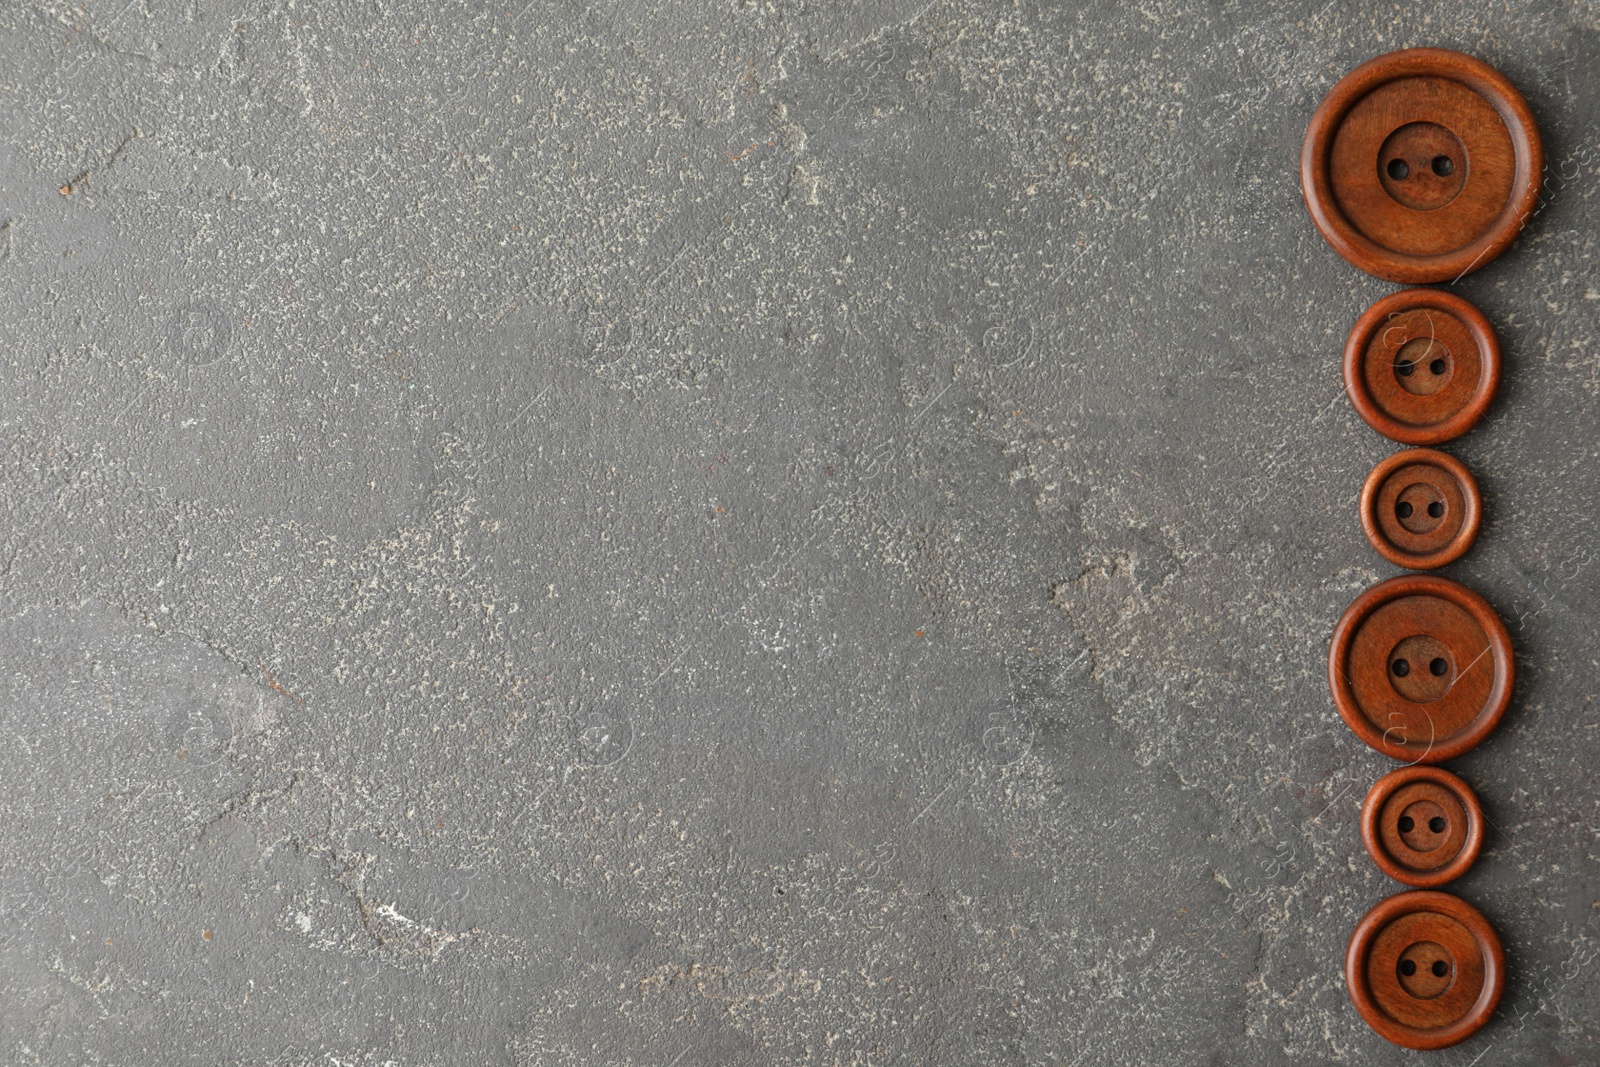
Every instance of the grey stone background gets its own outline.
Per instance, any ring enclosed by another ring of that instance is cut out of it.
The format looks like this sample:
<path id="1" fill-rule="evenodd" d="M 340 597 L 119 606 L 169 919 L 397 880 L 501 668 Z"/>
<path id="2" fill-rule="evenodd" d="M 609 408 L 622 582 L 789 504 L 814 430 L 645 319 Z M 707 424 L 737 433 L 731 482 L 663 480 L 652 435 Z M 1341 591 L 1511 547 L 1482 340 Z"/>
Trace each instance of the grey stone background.
<path id="1" fill-rule="evenodd" d="M 1600 347 L 1600 4 L 1235 2 L 1060 6 L 1030 0 L 363 2 L 91 0 L 0 8 L 0 260 L 4 389 L 0 393 L 0 1061 L 9 1064 L 651 1065 L 1592 1064 L 1600 1061 L 1600 712 L 1595 704 Z M 1338 261 L 1311 229 L 1296 180 L 1300 136 L 1322 94 L 1360 60 L 1414 43 L 1459 47 L 1500 67 L 1531 99 L 1549 148 L 1545 204 L 1513 251 L 1458 286 L 1502 331 L 1509 371 L 1492 417 L 1452 448 L 1482 479 L 1490 513 L 1478 546 L 1448 573 L 1486 594 L 1513 628 L 1522 675 L 1506 725 L 1453 767 L 1478 788 L 1494 826 L 1485 855 L 1454 889 L 1489 915 L 1509 948 L 1510 986 L 1496 1021 L 1456 1050 L 1414 1055 L 1383 1044 L 1349 1007 L 1339 969 L 1357 917 L 1394 890 L 1359 847 L 1359 799 L 1387 766 L 1337 722 L 1323 680 L 1326 634 L 1356 592 L 1392 572 L 1361 538 L 1354 506 L 1363 475 L 1389 450 L 1343 399 L 1337 355 L 1354 316 L 1391 288 Z"/>

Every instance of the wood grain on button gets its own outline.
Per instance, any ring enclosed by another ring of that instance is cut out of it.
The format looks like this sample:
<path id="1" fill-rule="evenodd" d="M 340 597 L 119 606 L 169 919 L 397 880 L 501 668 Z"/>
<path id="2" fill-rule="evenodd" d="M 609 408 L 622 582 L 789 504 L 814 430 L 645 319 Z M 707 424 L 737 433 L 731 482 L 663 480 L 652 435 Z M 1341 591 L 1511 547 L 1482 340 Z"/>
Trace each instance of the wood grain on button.
<path id="1" fill-rule="evenodd" d="M 1455 896 L 1438 891 L 1420 890 L 1401 893 L 1377 904 L 1358 924 L 1348 944 L 1345 969 L 1346 988 L 1359 1013 L 1373 1030 L 1396 1045 L 1419 1050 L 1446 1048 L 1466 1039 L 1487 1024 L 1499 1002 L 1505 983 L 1505 955 L 1494 929 L 1479 911 Z"/>
<path id="2" fill-rule="evenodd" d="M 1415 888 L 1434 888 L 1456 879 L 1473 865 L 1482 847 L 1484 820 L 1481 807 L 1472 789 L 1460 778 L 1442 768 L 1416 765 L 1402 768 L 1385 775 L 1372 787 L 1362 805 L 1362 834 L 1367 850 L 1380 869 L 1390 877 Z"/>
<path id="3" fill-rule="evenodd" d="M 1377 465 L 1364 483 L 1360 501 L 1360 520 L 1368 540 L 1385 559 L 1400 566 L 1418 570 L 1434 569 L 1456 560 L 1473 544 L 1481 522 L 1481 499 L 1476 481 L 1463 463 L 1444 453 L 1429 449 L 1410 449 L 1391 455 Z"/>
<path id="4" fill-rule="evenodd" d="M 1335 628 L 1329 654 L 1329 684 L 1338 713 L 1357 736 L 1379 752 L 1407 763 L 1438 763 L 1455 757 L 1475 747 L 1496 727 L 1510 702 L 1516 666 L 1509 635 L 1503 623 L 1485 599 L 1461 584 L 1432 575 L 1406 575 L 1382 582 L 1365 591 L 1348 607 Z"/>
<path id="5" fill-rule="evenodd" d="M 1536 121 L 1523 96 L 1496 69 L 1468 55 L 1444 49 L 1420 48 L 1389 53 L 1362 64 L 1335 85 L 1313 115 L 1302 148 L 1302 186 L 1307 207 L 1319 232 L 1342 257 L 1367 273 L 1406 284 L 1453 280 L 1492 261 L 1513 241 L 1534 211 L 1542 179 L 1543 153 Z"/>
<path id="6" fill-rule="evenodd" d="M 1343 363 L 1346 392 L 1358 413 L 1374 429 L 1388 438 L 1410 445 L 1433 445 L 1461 436 L 1481 419 L 1495 397 L 1502 373 L 1499 341 L 1484 315 L 1466 300 L 1441 290 L 1420 288 L 1400 291 L 1376 302 L 1359 317 L 1346 340 Z"/>

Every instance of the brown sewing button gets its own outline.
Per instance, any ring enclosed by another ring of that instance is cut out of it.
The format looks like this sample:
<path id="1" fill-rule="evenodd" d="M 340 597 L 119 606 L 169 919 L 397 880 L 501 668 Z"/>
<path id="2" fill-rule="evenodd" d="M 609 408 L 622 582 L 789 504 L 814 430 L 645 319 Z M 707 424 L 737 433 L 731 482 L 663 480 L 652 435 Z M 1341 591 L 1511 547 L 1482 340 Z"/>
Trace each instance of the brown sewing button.
<path id="1" fill-rule="evenodd" d="M 1473 1035 L 1488 1022 L 1500 1000 L 1505 980 L 1504 952 L 1496 933 L 1483 915 L 1465 901 L 1445 892 L 1416 890 L 1398 894 L 1379 903 L 1360 920 L 1351 938 L 1346 955 L 1345 979 L 1353 1004 L 1370 1027 L 1386 1040 L 1407 1048 L 1423 1050 L 1449 1047 Z"/>
<path id="2" fill-rule="evenodd" d="M 1373 748 L 1399 761 L 1431 764 L 1451 759 L 1473 748 L 1495 728 L 1511 700 L 1515 668 L 1513 649 L 1505 626 L 1485 599 L 1459 583 L 1431 575 L 1406 575 L 1384 581 L 1362 593 L 1346 610 L 1334 630 L 1329 656 L 1329 683 L 1337 710 L 1352 731 Z"/>
<path id="3" fill-rule="evenodd" d="M 1421 570 L 1436 568 L 1458 559 L 1474 541 L 1481 521 L 1481 501 L 1476 481 L 1464 465 L 1449 455 L 1430 449 L 1409 449 L 1387 457 L 1368 475 L 1360 499 L 1360 519 L 1368 540 L 1384 558 L 1400 566 Z"/>
<path id="4" fill-rule="evenodd" d="M 1410 445 L 1433 445 L 1459 436 L 1478 422 L 1494 398 L 1501 376 L 1500 348 L 1495 333 L 1482 313 L 1462 298 L 1436 289 L 1407 289 L 1379 300 L 1361 315 L 1347 338 L 1343 367 L 1346 391 L 1355 409 L 1372 428 L 1391 439 Z"/>
<path id="5" fill-rule="evenodd" d="M 1301 175 L 1304 197 L 1315 226 L 1337 253 L 1357 267 L 1384 279 L 1409 284 L 1453 280 L 1492 261 L 1513 241 L 1534 210 L 1542 180 L 1543 154 L 1536 122 L 1522 95 L 1497 71 L 1474 57 L 1443 49 L 1423 48 L 1388 53 L 1361 65 L 1338 82 L 1314 113 L 1303 144 Z"/>
<path id="6" fill-rule="evenodd" d="M 1385 775 L 1371 788 L 1362 806 L 1362 837 L 1369 853 L 1382 872 L 1402 883 L 1419 888 L 1433 888 L 1454 880 L 1472 866 L 1481 850 L 1484 820 L 1480 804 L 1470 787 L 1456 775 L 1435 766 L 1408 766 Z"/>

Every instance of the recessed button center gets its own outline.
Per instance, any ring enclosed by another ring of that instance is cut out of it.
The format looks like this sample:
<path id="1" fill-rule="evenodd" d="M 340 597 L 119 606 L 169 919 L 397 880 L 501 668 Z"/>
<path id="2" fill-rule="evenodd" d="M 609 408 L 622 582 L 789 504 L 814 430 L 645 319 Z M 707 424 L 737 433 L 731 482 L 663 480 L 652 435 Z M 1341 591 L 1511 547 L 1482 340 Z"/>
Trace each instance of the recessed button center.
<path id="1" fill-rule="evenodd" d="M 1444 126 L 1430 122 L 1414 122 L 1399 127 L 1383 142 L 1378 155 L 1378 178 L 1390 197 L 1405 206 L 1420 211 L 1432 211 L 1449 204 L 1460 193 L 1468 174 L 1466 152 L 1459 138 Z"/>
<path id="2" fill-rule="evenodd" d="M 1423 535 L 1431 533 L 1441 525 L 1448 511 L 1447 503 L 1443 493 L 1435 486 L 1426 482 L 1416 482 L 1403 489 L 1398 496 L 1395 506 L 1396 518 L 1404 529 L 1414 534 Z"/>
<path id="3" fill-rule="evenodd" d="M 1431 395 L 1448 383 L 1454 369 L 1454 361 L 1448 349 L 1438 339 L 1430 337 L 1415 337 L 1404 343 L 1395 353 L 1393 366 L 1397 382 L 1406 392 L 1419 396 Z"/>
<path id="4" fill-rule="evenodd" d="M 1395 646 L 1388 659 L 1390 681 L 1396 691 L 1407 700 L 1418 703 L 1434 702 L 1448 693 L 1455 680 L 1454 659 L 1446 645 L 1434 637 L 1423 635 L 1415 635 L 1405 639 Z"/>
<path id="5" fill-rule="evenodd" d="M 1447 814 L 1443 807 L 1431 800 L 1423 799 L 1407 805 L 1397 821 L 1399 836 L 1406 846 L 1420 853 L 1430 852 L 1440 847 L 1448 837 L 1449 825 Z"/>
<path id="6" fill-rule="evenodd" d="M 1413 997 L 1420 999 L 1432 999 L 1446 991 L 1453 982 L 1454 961 L 1445 947 L 1433 941 L 1422 941 L 1413 944 L 1401 953 L 1397 966 L 1397 973 L 1400 986 Z"/>

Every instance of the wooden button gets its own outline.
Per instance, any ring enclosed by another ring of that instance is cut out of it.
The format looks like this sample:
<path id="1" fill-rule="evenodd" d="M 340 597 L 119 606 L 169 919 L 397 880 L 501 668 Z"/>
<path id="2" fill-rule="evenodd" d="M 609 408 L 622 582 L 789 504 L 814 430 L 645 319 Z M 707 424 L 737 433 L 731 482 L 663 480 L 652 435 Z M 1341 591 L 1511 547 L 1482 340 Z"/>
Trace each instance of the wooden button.
<path id="1" fill-rule="evenodd" d="M 1371 747 L 1399 761 L 1431 764 L 1451 759 L 1473 748 L 1495 728 L 1511 700 L 1515 669 L 1513 649 L 1504 624 L 1484 599 L 1461 584 L 1432 575 L 1407 575 L 1385 581 L 1365 591 L 1348 607 L 1335 628 L 1329 655 L 1329 683 L 1337 710 L 1349 727 Z"/>
<path id="2" fill-rule="evenodd" d="M 1453 280 L 1494 260 L 1514 239 L 1535 209 L 1542 179 L 1543 155 L 1537 124 L 1523 97 L 1498 71 L 1473 57 L 1443 49 L 1423 48 L 1393 52 L 1364 63 L 1338 82 L 1313 115 L 1303 146 L 1301 175 L 1304 197 L 1316 228 L 1340 256 L 1364 271 L 1392 281 L 1411 284 Z"/>
<path id="3" fill-rule="evenodd" d="M 1482 847 L 1484 818 L 1476 795 L 1462 779 L 1440 767 L 1408 766 L 1385 775 L 1371 788 L 1362 806 L 1362 836 L 1369 853 L 1385 875 L 1416 888 L 1433 888 L 1454 880 L 1472 866 Z"/>
<path id="4" fill-rule="evenodd" d="M 1343 368 L 1347 394 L 1358 413 L 1374 430 L 1398 442 L 1414 445 L 1435 445 L 1462 435 L 1480 420 L 1496 394 L 1501 377 L 1501 353 L 1494 331 L 1480 311 L 1458 296 L 1434 289 L 1408 289 L 1379 300 L 1361 315 L 1346 340 Z"/>
<path id="5" fill-rule="evenodd" d="M 1357 925 L 1346 952 L 1345 976 L 1348 992 L 1359 1013 L 1372 1029 L 1389 1041 L 1412 1050 L 1440 1049 L 1460 1042 L 1484 1027 L 1500 1001 L 1505 979 L 1504 952 L 1494 929 L 1479 911 L 1454 895 L 1437 891 L 1413 890 L 1380 901 Z"/>
<path id="6" fill-rule="evenodd" d="M 1368 540 L 1385 559 L 1400 566 L 1421 570 L 1436 568 L 1458 559 L 1475 540 L 1481 520 L 1481 501 L 1476 481 L 1463 463 L 1444 453 L 1429 449 L 1409 449 L 1390 456 L 1378 464 L 1364 483 L 1360 503 L 1360 519 Z"/>

